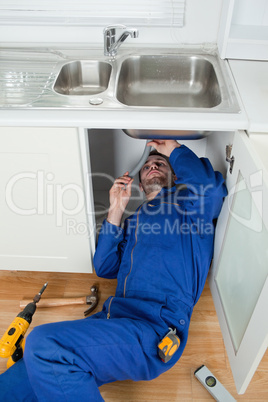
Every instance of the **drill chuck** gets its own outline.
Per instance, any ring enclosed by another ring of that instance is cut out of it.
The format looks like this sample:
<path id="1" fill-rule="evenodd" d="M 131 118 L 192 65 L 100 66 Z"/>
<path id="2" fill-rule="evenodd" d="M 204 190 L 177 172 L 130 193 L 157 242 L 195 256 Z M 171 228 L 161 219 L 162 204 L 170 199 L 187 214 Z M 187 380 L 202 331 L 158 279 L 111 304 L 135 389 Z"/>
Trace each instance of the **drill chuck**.
<path id="1" fill-rule="evenodd" d="M 32 303 L 27 304 L 23 311 L 18 314 L 17 317 L 23 318 L 25 320 L 30 324 L 32 321 L 33 314 L 35 313 L 36 309 L 36 303 L 34 302 L 30 302 Z"/>

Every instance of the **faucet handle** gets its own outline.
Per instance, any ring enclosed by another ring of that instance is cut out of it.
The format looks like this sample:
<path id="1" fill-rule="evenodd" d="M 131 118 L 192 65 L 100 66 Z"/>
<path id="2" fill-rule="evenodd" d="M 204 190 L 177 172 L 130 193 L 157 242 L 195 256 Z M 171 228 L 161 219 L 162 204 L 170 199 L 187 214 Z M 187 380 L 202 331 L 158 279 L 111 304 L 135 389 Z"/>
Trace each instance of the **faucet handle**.
<path id="1" fill-rule="evenodd" d="M 138 38 L 139 34 L 139 30 L 135 28 L 126 28 L 126 33 L 127 33 L 133 38 Z"/>
<path id="2" fill-rule="evenodd" d="M 126 26 L 122 24 L 117 24 L 113 25 L 109 25 L 103 29 L 105 30 L 103 31 L 104 35 L 113 30 L 120 29 L 126 29 Z"/>
<path id="3" fill-rule="evenodd" d="M 126 26 L 125 26 L 121 24 L 117 24 L 113 25 L 108 25 L 108 26 L 104 28 L 103 32 L 104 38 L 104 55 L 110 55 L 110 50 L 114 45 L 116 41 L 116 31 L 118 28 L 121 29 L 126 29 Z"/>
<path id="4" fill-rule="evenodd" d="M 117 50 L 119 47 L 125 40 L 129 35 L 133 38 L 137 38 L 138 36 L 138 30 L 135 28 L 129 28 L 124 25 L 118 24 L 116 25 L 110 25 L 105 28 L 104 29 L 103 34 L 104 32 L 104 55 L 107 56 L 114 56 L 117 54 Z M 116 40 L 116 31 L 118 28 L 123 30 L 123 32 L 120 37 Z"/>

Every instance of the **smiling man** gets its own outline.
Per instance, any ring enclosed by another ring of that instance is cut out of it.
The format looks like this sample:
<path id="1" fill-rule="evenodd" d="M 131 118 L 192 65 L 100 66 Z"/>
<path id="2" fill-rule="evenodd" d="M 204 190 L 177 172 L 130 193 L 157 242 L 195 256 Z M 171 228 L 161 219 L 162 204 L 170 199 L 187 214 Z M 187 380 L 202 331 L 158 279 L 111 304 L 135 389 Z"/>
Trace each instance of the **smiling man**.
<path id="1" fill-rule="evenodd" d="M 140 172 L 140 187 L 146 198 L 133 215 L 126 219 L 122 228 L 121 219 L 130 199 L 133 180 L 127 173 L 116 179 L 110 191 L 110 205 L 108 215 L 102 226 L 94 259 L 94 264 L 97 275 L 106 278 L 117 278 L 117 292 L 105 302 L 102 311 L 85 319 L 71 322 L 60 322 L 36 327 L 27 337 L 24 357 L 0 377 L 0 394 L 3 401 L 67 401 L 94 402 L 103 400 L 98 389 L 99 385 L 118 380 L 131 379 L 135 381 L 153 379 L 174 365 L 182 354 L 186 344 L 192 311 L 203 290 L 213 253 L 215 221 L 219 214 L 226 191 L 222 175 L 214 171 L 207 158 L 199 158 L 188 148 L 172 140 L 156 140 L 149 143 L 159 152 L 150 155 Z M 159 357 L 158 346 L 170 330 L 180 338 L 180 346 L 168 362 Z"/>

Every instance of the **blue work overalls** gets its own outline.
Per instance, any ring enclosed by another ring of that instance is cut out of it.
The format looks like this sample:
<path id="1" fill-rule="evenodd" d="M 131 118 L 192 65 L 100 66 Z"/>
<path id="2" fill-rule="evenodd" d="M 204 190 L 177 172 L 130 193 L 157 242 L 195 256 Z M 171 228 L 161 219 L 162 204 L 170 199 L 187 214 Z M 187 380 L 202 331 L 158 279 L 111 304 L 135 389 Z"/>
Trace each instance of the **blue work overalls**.
<path id="1" fill-rule="evenodd" d="M 117 278 L 118 282 L 115 296 L 106 301 L 101 312 L 82 320 L 62 322 L 44 325 L 34 328 L 27 338 L 24 356 L 21 360 L 0 376 L 0 389 L 1 401 L 57 401 L 94 402 L 103 400 L 97 388 L 102 384 L 118 380 L 131 379 L 135 381 L 153 379 L 174 365 L 181 355 L 186 345 L 189 325 L 193 307 L 199 298 L 204 286 L 212 257 L 215 221 L 219 214 L 226 191 L 222 176 L 219 172 L 215 172 L 207 159 L 198 157 L 184 145 L 172 151 L 170 162 L 177 177 L 177 185 L 169 189 L 164 188 L 153 200 L 145 202 L 125 222 L 124 229 L 104 221 L 99 237 L 94 260 L 94 265 L 97 275 L 106 278 Z M 179 349 L 168 363 L 162 362 L 157 353 L 157 346 L 161 339 L 169 332 L 169 327 L 176 330 L 181 342 Z"/>

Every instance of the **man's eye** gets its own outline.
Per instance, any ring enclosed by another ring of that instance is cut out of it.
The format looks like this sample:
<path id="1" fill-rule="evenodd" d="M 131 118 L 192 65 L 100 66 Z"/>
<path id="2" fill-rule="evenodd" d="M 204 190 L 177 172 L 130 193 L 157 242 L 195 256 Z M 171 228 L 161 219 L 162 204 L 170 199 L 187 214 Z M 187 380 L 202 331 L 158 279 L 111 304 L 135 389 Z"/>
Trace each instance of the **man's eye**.
<path id="1" fill-rule="evenodd" d="M 145 166 L 144 165 L 143 170 L 145 170 L 149 169 L 149 166 Z"/>
<path id="2" fill-rule="evenodd" d="M 159 161 L 158 166 L 164 166 L 164 163 L 160 162 Z"/>

